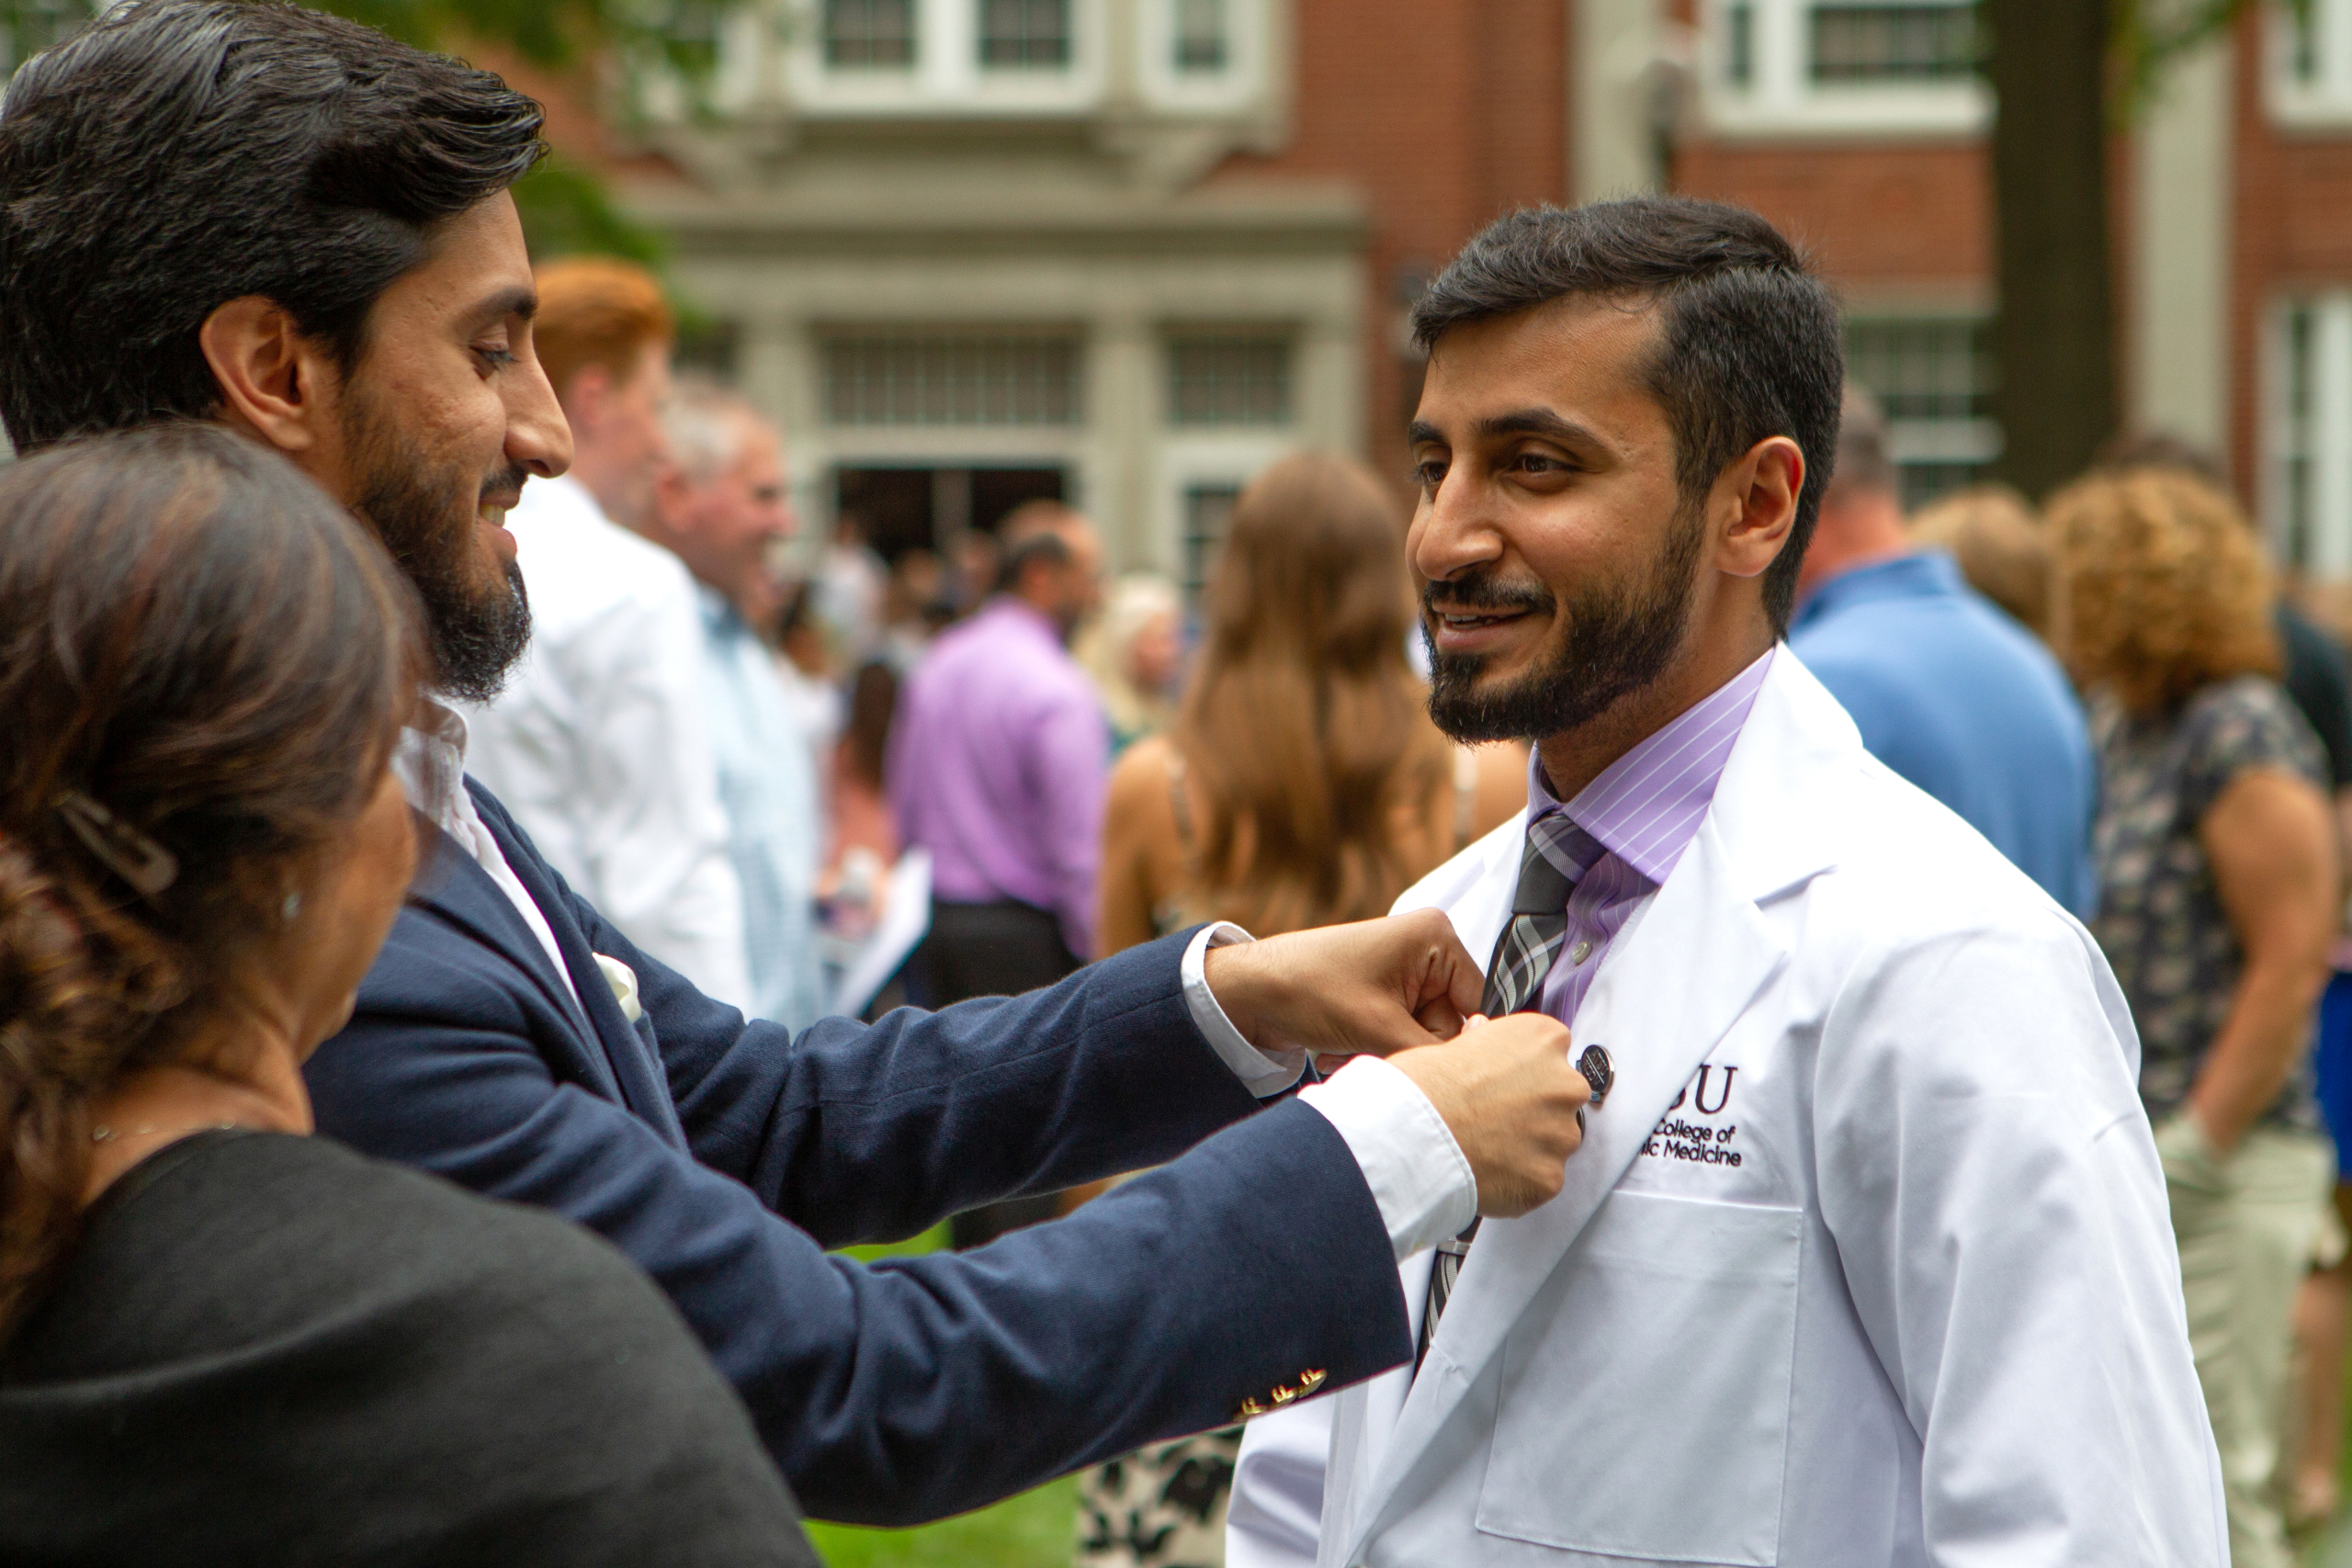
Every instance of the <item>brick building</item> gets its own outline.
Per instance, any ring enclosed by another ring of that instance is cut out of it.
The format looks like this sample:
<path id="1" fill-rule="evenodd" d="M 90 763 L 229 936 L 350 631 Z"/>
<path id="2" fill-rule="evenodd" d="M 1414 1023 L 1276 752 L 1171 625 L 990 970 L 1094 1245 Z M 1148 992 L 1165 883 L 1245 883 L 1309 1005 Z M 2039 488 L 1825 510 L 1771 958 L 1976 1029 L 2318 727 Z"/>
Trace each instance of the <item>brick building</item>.
<path id="1" fill-rule="evenodd" d="M 1921 498 L 1980 474 L 2001 443 L 1989 417 L 1990 196 L 1969 0 L 754 0 L 717 38 L 716 117 L 687 114 L 678 92 L 644 94 L 640 141 L 674 175 L 624 175 L 626 199 L 673 234 L 678 281 L 722 326 L 719 355 L 788 429 L 809 514 L 857 508 L 891 546 L 948 541 L 1031 493 L 1068 494 L 1103 518 L 1118 560 L 1196 580 L 1233 491 L 1275 453 L 1304 443 L 1352 450 L 1401 475 L 1400 428 L 1419 382 L 1402 320 L 1419 283 L 1485 220 L 1514 205 L 1667 187 L 1752 204 L 1813 247 L 1847 301 L 1852 369 L 1887 401 L 1910 493 Z M 2324 578 L 2352 577 L 2352 0 L 2312 0 L 2307 22 L 2266 9 L 2173 69 L 2116 152 L 2115 224 L 2126 409 L 2132 420 L 2217 450 L 2292 564 Z"/>

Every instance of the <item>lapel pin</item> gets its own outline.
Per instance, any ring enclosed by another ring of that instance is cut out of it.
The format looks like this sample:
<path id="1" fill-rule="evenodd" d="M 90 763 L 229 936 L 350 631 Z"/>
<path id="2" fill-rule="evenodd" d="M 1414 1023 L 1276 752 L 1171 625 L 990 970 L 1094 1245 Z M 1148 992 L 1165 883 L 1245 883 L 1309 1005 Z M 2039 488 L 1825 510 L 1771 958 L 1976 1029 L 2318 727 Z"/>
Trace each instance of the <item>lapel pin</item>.
<path id="1" fill-rule="evenodd" d="M 1590 1089 L 1589 1109 L 1598 1110 L 1601 1106 L 1613 1085 L 1614 1077 L 1611 1060 L 1603 1046 L 1596 1044 L 1586 1048 L 1577 1063 L 1578 1070 L 1587 1080 Z"/>

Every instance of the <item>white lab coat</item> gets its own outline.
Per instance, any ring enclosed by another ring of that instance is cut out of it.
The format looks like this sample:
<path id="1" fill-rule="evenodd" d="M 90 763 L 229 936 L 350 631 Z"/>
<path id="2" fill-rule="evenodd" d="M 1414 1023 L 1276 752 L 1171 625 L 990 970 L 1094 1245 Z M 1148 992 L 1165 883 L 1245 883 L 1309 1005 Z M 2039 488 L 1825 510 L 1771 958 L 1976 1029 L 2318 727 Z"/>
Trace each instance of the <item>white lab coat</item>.
<path id="1" fill-rule="evenodd" d="M 1846 714 L 1784 647 L 1773 662 L 1701 830 L 1664 887 L 1636 908 L 1581 1003 L 1576 1039 L 1610 1049 L 1618 1076 L 1555 1201 L 1523 1219 L 1485 1223 L 1419 1377 L 1401 1371 L 1252 1425 L 1232 1504 L 1232 1568 L 1683 1564 L 1888 1565 L 2227 1564 L 2219 1465 L 2191 1359 L 2163 1176 L 2136 1089 L 2138 1045 L 2122 997 L 2089 934 L 1957 818 L 1868 756 Z M 1515 822 L 1466 851 L 1407 894 L 1398 908 L 1443 908 L 1473 953 L 1490 952 L 1512 897 L 1525 825 Z M 1416 1319 L 1430 1265 L 1424 1254 L 1403 1269 Z"/>

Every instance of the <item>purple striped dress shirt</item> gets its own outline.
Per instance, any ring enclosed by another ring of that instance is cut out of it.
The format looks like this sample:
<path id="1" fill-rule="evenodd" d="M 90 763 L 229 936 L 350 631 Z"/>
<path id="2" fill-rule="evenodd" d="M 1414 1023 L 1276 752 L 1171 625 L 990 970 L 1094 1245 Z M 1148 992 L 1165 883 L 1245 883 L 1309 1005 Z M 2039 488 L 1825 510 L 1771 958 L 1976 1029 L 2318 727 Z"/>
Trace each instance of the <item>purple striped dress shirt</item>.
<path id="1" fill-rule="evenodd" d="M 1564 806 L 1553 793 L 1537 754 L 1530 763 L 1530 822 L 1561 811 L 1605 851 L 1588 871 L 1547 846 L 1545 853 L 1571 883 L 1566 938 L 1544 984 L 1542 1010 L 1569 1027 L 1611 944 L 1641 897 L 1662 885 L 1690 843 L 1708 811 L 1728 759 L 1772 661 L 1770 650 L 1713 694 L 1634 746 Z"/>

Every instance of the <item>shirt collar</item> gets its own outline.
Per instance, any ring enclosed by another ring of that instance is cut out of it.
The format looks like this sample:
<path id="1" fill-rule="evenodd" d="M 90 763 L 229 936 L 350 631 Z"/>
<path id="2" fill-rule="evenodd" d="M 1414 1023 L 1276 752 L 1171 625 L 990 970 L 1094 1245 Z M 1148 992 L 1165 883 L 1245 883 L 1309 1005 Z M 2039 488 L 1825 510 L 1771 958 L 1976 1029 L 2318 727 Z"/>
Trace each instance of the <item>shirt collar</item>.
<path id="1" fill-rule="evenodd" d="M 432 696 L 420 696 L 414 723 L 403 727 L 390 761 L 412 807 L 447 831 L 462 818 L 457 801 L 462 793 L 468 728 L 462 715 Z"/>
<path id="2" fill-rule="evenodd" d="M 726 596 L 706 583 L 696 581 L 694 585 L 703 622 L 707 629 L 714 635 L 750 634 L 750 626 Z"/>
<path id="3" fill-rule="evenodd" d="M 991 596 L 978 614 L 999 624 L 1021 626 L 1051 642 L 1056 649 L 1065 649 L 1059 627 L 1050 617 L 1032 604 L 1010 593 L 999 593 Z"/>
<path id="4" fill-rule="evenodd" d="M 1709 695 L 1629 750 L 1564 806 L 1554 794 L 1537 752 L 1530 761 L 1531 820 L 1560 810 L 1607 850 L 1655 885 L 1662 885 L 1692 840 L 1710 807 L 1731 752 L 1771 664 L 1776 649 L 1768 651 Z"/>

